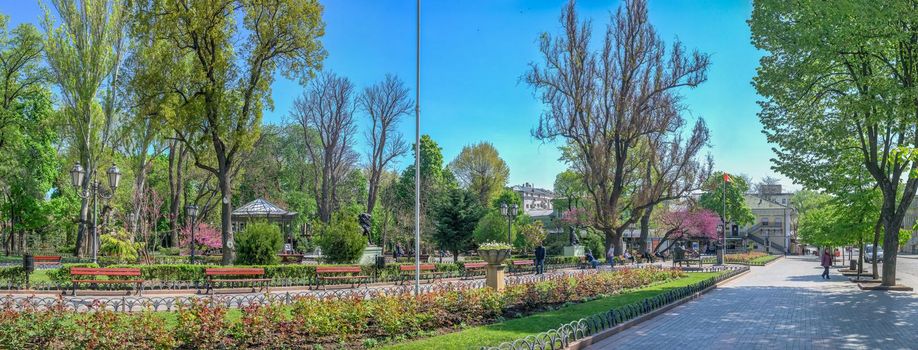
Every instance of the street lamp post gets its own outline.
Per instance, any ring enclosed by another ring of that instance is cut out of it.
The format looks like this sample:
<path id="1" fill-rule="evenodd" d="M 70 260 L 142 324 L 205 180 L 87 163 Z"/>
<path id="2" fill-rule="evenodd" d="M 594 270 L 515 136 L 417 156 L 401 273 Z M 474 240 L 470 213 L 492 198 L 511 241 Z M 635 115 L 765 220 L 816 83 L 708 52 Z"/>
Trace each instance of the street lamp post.
<path id="1" fill-rule="evenodd" d="M 190 258 L 191 264 L 195 264 L 195 232 L 196 220 L 198 209 L 197 205 L 189 205 L 185 207 L 186 213 L 186 219 L 189 223 L 191 228 L 190 247 Z"/>
<path id="2" fill-rule="evenodd" d="M 106 194 L 103 190 L 102 183 L 97 180 L 91 178 L 89 187 L 84 191 L 77 191 L 77 195 L 84 199 L 91 199 L 93 203 L 92 231 L 90 236 L 91 250 L 94 264 L 98 262 L 99 239 L 97 230 L 98 212 L 97 202 L 100 197 L 104 199 L 111 199 L 120 181 L 121 173 L 116 165 L 114 163 L 107 171 L 108 183 L 110 191 Z M 75 188 L 79 188 L 83 182 L 85 172 L 80 163 L 77 163 L 70 172 L 72 184 Z M 94 171 L 90 176 L 96 175 Z"/>
<path id="3" fill-rule="evenodd" d="M 512 229 L 512 222 L 514 218 L 518 215 L 519 206 L 516 204 L 509 205 L 506 203 L 501 203 L 501 211 L 502 215 L 506 216 L 508 220 L 508 244 L 512 244 L 512 235 L 511 237 Z"/>

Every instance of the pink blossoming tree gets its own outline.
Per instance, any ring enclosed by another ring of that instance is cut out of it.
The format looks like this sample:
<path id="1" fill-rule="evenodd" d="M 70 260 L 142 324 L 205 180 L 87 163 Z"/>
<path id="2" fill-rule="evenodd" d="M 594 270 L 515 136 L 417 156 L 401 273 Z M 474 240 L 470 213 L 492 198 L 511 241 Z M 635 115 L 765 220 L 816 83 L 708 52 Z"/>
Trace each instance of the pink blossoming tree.
<path id="1" fill-rule="evenodd" d="M 686 240 L 713 240 L 718 239 L 717 228 L 721 218 L 715 213 L 707 209 L 699 208 L 691 208 L 670 211 L 663 213 L 659 218 L 659 225 L 664 234 L 657 249 L 663 246 L 663 242 L 669 241 Z"/>
<path id="2" fill-rule="evenodd" d="M 194 237 L 197 252 L 204 252 L 210 250 L 216 250 L 222 248 L 222 236 L 220 231 L 205 223 L 198 223 L 195 228 Z M 188 251 L 191 238 L 191 226 L 185 226 L 180 230 L 181 240 L 181 246 L 184 251 Z"/>

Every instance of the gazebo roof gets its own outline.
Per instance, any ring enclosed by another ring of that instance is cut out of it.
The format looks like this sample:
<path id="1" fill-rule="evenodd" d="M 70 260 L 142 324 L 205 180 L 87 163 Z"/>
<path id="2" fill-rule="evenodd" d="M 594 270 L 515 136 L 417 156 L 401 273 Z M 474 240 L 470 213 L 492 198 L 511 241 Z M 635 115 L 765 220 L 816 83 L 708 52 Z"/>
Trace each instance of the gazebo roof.
<path id="1" fill-rule="evenodd" d="M 298 213 L 285 210 L 270 202 L 262 198 L 258 198 L 236 209 L 232 213 L 233 218 L 288 218 L 296 215 Z"/>

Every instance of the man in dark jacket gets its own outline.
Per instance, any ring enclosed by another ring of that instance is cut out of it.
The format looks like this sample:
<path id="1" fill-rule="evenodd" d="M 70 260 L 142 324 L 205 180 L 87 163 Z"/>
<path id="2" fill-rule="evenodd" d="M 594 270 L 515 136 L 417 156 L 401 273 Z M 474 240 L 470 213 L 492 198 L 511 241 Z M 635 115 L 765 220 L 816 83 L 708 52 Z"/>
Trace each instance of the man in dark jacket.
<path id="1" fill-rule="evenodd" d="M 544 265 L 546 254 L 546 248 L 541 244 L 535 248 L 535 262 L 536 274 L 544 274 Z"/>

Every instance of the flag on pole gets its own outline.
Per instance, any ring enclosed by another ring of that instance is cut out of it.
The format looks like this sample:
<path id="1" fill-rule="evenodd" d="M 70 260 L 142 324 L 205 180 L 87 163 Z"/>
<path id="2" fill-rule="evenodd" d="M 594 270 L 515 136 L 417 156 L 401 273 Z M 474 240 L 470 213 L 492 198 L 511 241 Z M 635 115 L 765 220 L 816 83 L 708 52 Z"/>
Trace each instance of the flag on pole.
<path id="1" fill-rule="evenodd" d="M 724 182 L 730 182 L 732 181 L 730 175 L 728 173 L 724 172 L 723 174 L 723 178 Z"/>

